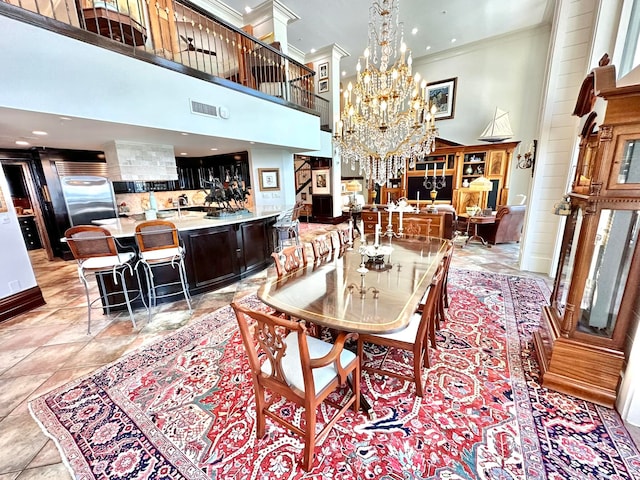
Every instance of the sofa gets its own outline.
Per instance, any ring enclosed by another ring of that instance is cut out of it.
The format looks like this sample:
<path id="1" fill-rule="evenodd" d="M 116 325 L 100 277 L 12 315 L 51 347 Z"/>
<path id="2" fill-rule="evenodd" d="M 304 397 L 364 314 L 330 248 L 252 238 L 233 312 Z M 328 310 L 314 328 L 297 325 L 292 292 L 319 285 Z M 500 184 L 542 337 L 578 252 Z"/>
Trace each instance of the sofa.
<path id="1" fill-rule="evenodd" d="M 494 224 L 482 224 L 478 225 L 478 234 L 492 245 L 509 242 L 518 242 L 520 241 L 524 220 L 526 205 L 507 205 L 505 206 L 498 206 L 496 212 L 496 220 Z"/>

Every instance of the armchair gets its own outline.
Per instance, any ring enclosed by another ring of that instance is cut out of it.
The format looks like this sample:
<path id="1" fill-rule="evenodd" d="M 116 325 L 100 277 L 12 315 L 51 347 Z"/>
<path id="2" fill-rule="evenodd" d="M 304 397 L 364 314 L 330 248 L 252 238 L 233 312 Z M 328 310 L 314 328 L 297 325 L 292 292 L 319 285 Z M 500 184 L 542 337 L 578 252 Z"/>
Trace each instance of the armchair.
<path id="1" fill-rule="evenodd" d="M 478 225 L 478 234 L 488 242 L 493 245 L 501 243 L 512 242 L 519 242 L 522 231 L 526 206 L 524 205 L 508 205 L 504 206 L 498 206 L 496 214 L 496 220 L 494 224 L 484 224 Z"/>

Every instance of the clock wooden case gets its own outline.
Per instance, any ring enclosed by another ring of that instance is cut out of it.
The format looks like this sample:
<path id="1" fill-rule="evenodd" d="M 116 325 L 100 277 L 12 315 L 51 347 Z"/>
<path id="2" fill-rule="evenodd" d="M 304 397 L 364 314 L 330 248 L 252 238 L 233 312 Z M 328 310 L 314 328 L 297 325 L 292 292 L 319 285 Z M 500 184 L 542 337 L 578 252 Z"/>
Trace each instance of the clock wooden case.
<path id="1" fill-rule="evenodd" d="M 554 287 L 549 306 L 543 307 L 541 327 L 534 335 L 534 346 L 541 365 L 541 385 L 610 407 L 614 406 L 620 380 L 637 326 L 640 309 L 640 256 L 638 244 L 638 232 L 640 228 L 640 85 L 616 86 L 615 67 L 602 64 L 585 79 L 574 113 L 584 119 L 578 162 L 570 195 L 571 211 L 566 220 Z M 606 114 L 599 128 L 597 114 L 593 109 L 597 96 L 606 101 Z"/>

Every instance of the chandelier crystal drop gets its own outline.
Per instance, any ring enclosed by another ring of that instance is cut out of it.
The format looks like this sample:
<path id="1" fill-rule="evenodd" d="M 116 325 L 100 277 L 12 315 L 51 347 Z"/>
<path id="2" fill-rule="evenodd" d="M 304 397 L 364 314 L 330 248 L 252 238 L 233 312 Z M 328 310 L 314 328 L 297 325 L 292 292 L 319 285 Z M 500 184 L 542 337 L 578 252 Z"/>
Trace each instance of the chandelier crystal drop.
<path id="1" fill-rule="evenodd" d="M 358 163 L 360 174 L 380 185 L 387 183 L 388 179 L 396 177 L 406 164 L 431 153 L 434 149 L 437 132 L 435 118 L 436 107 L 430 104 L 426 88 L 428 82 L 420 79 L 420 73 L 412 74 L 412 57 L 404 42 L 403 35 L 403 24 L 398 22 L 399 0 L 375 0 L 369 10 L 369 24 L 368 45 L 358 63 L 356 85 L 350 83 L 343 93 L 343 109 L 334 133 L 335 145 L 344 162 L 351 164 L 352 171 Z"/>

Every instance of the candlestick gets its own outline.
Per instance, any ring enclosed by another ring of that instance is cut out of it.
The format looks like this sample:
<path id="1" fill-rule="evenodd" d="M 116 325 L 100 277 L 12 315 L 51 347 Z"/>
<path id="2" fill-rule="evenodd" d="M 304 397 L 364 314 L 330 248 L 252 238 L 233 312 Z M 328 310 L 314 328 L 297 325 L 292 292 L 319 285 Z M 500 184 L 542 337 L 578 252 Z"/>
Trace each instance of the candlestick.
<path id="1" fill-rule="evenodd" d="M 400 210 L 399 217 L 399 231 L 402 231 L 403 229 L 403 212 L 404 211 Z"/>
<path id="2" fill-rule="evenodd" d="M 392 212 L 393 211 L 389 210 L 388 221 L 388 225 L 391 226 L 392 224 Z"/>
<path id="3" fill-rule="evenodd" d="M 378 216 L 377 225 L 381 225 L 381 213 L 382 212 L 378 211 Z"/>
<path id="4" fill-rule="evenodd" d="M 389 204 L 391 202 L 390 197 L 390 192 L 388 192 L 388 199 L 387 203 Z"/>
<path id="5" fill-rule="evenodd" d="M 379 246 L 379 238 L 380 228 L 381 230 L 380 224 L 376 224 L 375 227 L 375 231 L 374 246 Z"/>

